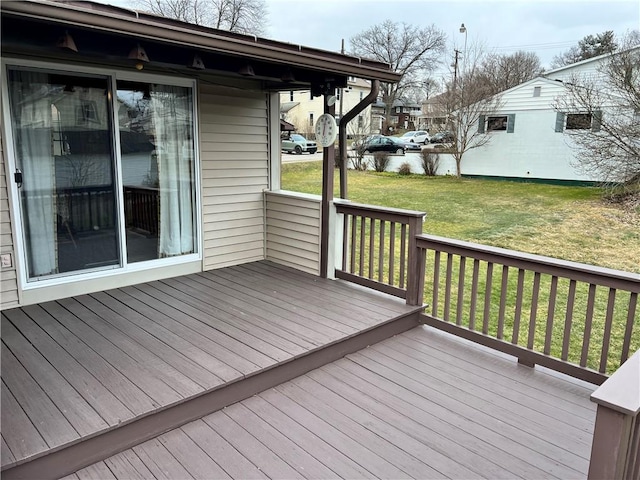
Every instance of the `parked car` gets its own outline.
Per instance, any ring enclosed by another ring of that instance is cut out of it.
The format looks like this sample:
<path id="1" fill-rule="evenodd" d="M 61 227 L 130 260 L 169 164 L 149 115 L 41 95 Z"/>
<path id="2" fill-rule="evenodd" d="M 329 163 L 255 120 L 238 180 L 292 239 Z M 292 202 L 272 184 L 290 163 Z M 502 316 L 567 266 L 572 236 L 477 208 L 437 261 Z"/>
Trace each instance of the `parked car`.
<path id="1" fill-rule="evenodd" d="M 364 153 L 367 154 L 377 152 L 388 152 L 398 154 L 404 154 L 406 150 L 406 144 L 397 137 L 382 136 L 378 136 L 363 145 Z"/>
<path id="2" fill-rule="evenodd" d="M 375 138 L 380 137 L 383 135 L 375 134 L 373 135 L 369 135 L 359 139 L 355 140 L 352 144 L 352 148 L 355 149 L 359 148 L 374 139 Z"/>
<path id="3" fill-rule="evenodd" d="M 405 148 L 406 152 L 420 152 L 422 148 L 422 144 L 418 143 L 404 141 Z M 402 138 L 399 139 L 402 140 Z"/>
<path id="4" fill-rule="evenodd" d="M 430 137 L 427 131 L 408 131 L 403 134 L 400 138 L 405 141 L 409 143 L 414 143 L 427 145 L 430 141 Z"/>
<path id="5" fill-rule="evenodd" d="M 431 138 L 430 142 L 435 144 L 440 143 L 449 143 L 454 142 L 455 138 L 453 133 L 448 131 L 442 131 L 444 132 L 439 132 L 434 135 Z"/>
<path id="6" fill-rule="evenodd" d="M 281 150 L 288 153 L 302 154 L 303 152 L 307 152 L 311 154 L 315 153 L 317 150 L 317 146 L 316 142 L 309 141 L 306 138 L 299 134 L 292 134 L 288 137 L 282 139 L 281 144 Z"/>

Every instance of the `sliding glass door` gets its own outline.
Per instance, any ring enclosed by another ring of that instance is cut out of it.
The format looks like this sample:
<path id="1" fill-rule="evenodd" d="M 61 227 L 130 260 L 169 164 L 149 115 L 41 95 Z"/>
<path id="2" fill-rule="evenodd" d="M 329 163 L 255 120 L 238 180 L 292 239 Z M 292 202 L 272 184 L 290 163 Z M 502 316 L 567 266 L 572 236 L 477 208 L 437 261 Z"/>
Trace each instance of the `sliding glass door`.
<path id="1" fill-rule="evenodd" d="M 191 87 L 118 80 L 109 75 L 88 75 L 9 67 L 7 77 L 17 185 L 19 194 L 22 240 L 28 281 L 116 268 L 125 269 L 130 264 L 188 255 L 196 252 L 196 206 L 193 95 Z M 117 97 L 112 100 L 112 85 L 116 86 Z"/>
<path id="2" fill-rule="evenodd" d="M 119 81 L 117 93 L 119 108 L 120 137 L 127 232 L 127 258 L 130 263 L 193 253 L 195 248 L 194 237 L 194 159 L 192 97 L 191 89 L 177 86 Z"/>
<path id="3" fill-rule="evenodd" d="M 16 164 L 23 223 L 23 234 L 29 278 L 34 279 L 62 273 L 120 265 L 120 253 L 114 175 L 114 165 L 111 118 L 108 99 L 109 79 L 105 77 L 79 76 L 31 71 L 9 70 L 8 78 Z"/>

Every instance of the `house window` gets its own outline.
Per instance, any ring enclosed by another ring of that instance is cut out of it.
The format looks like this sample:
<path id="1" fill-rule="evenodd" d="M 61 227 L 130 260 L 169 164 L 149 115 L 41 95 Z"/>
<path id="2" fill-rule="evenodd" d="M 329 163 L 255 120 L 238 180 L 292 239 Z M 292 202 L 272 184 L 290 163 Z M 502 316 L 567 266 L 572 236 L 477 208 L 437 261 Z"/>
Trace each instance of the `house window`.
<path id="1" fill-rule="evenodd" d="M 507 129 L 508 118 L 505 114 L 504 116 L 491 116 L 487 117 L 487 124 L 486 131 L 506 131 Z"/>
<path id="2" fill-rule="evenodd" d="M 294 92 L 292 91 L 290 91 L 290 101 L 293 102 L 294 100 Z"/>
<path id="3" fill-rule="evenodd" d="M 582 113 L 578 114 L 566 114 L 566 124 L 565 128 L 568 130 L 590 129 L 592 125 L 592 115 L 588 113 Z"/>
<path id="4" fill-rule="evenodd" d="M 313 113 L 309 113 L 309 125 L 312 126 L 314 125 L 314 115 Z"/>
<path id="5" fill-rule="evenodd" d="M 514 133 L 515 129 L 515 114 L 507 114 L 509 115 L 491 116 L 480 115 L 478 121 L 478 133 L 487 133 L 493 131 L 506 131 L 506 133 Z"/>
<path id="6" fill-rule="evenodd" d="M 363 126 L 363 118 L 361 114 L 359 117 L 358 115 L 358 128 L 362 128 Z"/>
<path id="7" fill-rule="evenodd" d="M 103 270 L 124 269 L 134 263 L 186 256 L 197 252 L 195 131 L 193 82 L 178 81 L 180 85 L 122 81 L 109 74 L 86 75 L 54 70 L 33 70 L 8 66 L 7 80 L 13 150 L 17 168 L 23 172 L 23 183 L 20 189 L 19 214 L 22 237 L 20 241 L 27 283 Z M 116 151 L 114 138 L 121 148 Z"/>
<path id="8" fill-rule="evenodd" d="M 533 92 L 533 97 L 540 97 L 541 93 L 541 86 L 535 86 Z"/>
<path id="9" fill-rule="evenodd" d="M 396 107 L 395 111 L 397 112 L 395 113 L 401 113 L 402 107 Z"/>
<path id="10" fill-rule="evenodd" d="M 363 93 L 361 90 L 359 93 L 359 100 L 362 101 L 363 99 Z"/>

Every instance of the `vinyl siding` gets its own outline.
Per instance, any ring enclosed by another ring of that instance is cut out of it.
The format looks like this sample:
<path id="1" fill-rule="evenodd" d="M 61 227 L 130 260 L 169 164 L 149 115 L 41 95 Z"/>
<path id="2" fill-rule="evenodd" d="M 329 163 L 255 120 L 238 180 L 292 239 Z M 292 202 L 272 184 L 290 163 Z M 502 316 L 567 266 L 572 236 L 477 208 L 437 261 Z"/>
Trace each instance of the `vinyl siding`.
<path id="1" fill-rule="evenodd" d="M 8 197 L 4 141 L 0 132 L 0 241 L 0 254 L 11 254 L 12 267 L 2 267 L 0 270 L 0 310 L 3 309 L 17 306 L 19 301 L 16 269 L 14 264 L 16 263 L 10 211 Z"/>
<path id="2" fill-rule="evenodd" d="M 266 192 L 267 259 L 319 276 L 320 254 L 320 244 L 321 206 L 319 197 L 288 192 Z"/>
<path id="3" fill-rule="evenodd" d="M 260 93 L 246 92 L 201 84 L 199 92 L 199 124 L 202 196 L 203 240 L 204 249 L 203 260 L 205 270 L 264 259 L 264 191 L 268 186 L 268 145 L 267 96 Z"/>

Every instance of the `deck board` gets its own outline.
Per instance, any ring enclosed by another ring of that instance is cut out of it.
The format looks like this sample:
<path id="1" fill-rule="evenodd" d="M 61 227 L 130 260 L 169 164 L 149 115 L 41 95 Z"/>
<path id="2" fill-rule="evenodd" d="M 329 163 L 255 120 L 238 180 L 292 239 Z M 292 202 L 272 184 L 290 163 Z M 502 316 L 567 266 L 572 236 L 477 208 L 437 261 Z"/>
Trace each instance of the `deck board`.
<path id="1" fill-rule="evenodd" d="M 102 428 L 113 425 L 132 417 L 132 412 L 63 348 L 48 335 L 22 311 L 12 310 L 6 314 L 11 321 L 3 319 L 2 324 L 3 337 L 16 356 L 39 384 L 49 395 L 62 411 L 73 411 L 77 414 L 67 417 L 81 436 Z M 42 357 L 46 358 L 50 366 L 45 365 Z"/>
<path id="2" fill-rule="evenodd" d="M 39 305 L 33 305 L 23 309 L 38 325 L 44 331 L 70 354 L 74 357 L 77 362 L 82 365 L 111 392 L 118 392 L 118 397 L 133 414 L 142 414 L 154 408 L 155 404 L 139 386 L 128 378 L 70 331 L 60 324 L 53 320 L 51 316 Z"/>
<path id="3" fill-rule="evenodd" d="M 108 339 L 98 331 L 91 327 L 87 320 L 91 314 L 83 309 L 76 310 L 80 315 L 85 314 L 85 322 L 58 303 L 50 302 L 41 305 L 55 320 L 75 334 L 78 338 L 97 353 L 106 361 L 129 379 L 133 383 L 139 386 L 154 402 L 154 406 L 173 403 L 181 399 L 180 395 L 155 374 L 156 369 L 150 364 L 145 364 L 142 357 L 136 354 L 137 350 L 135 344 L 126 344 L 121 348 L 120 335 L 114 334 Z M 110 334 L 109 330 L 103 330 L 106 335 Z M 128 351 L 134 355 L 128 355 Z"/>
<path id="4" fill-rule="evenodd" d="M 156 432 L 148 419 L 151 414 L 164 414 L 168 422 L 181 417 L 176 408 L 189 401 L 198 412 L 208 409 L 210 395 L 250 378 L 259 378 L 254 385 L 289 373 L 271 373 L 281 364 L 291 373 L 305 367 L 291 367 L 291 361 L 313 354 L 314 362 L 323 362 L 324 346 L 333 346 L 332 355 L 341 353 L 341 343 L 366 330 L 386 328 L 390 321 L 418 311 L 401 300 L 385 295 L 372 294 L 345 282 L 327 280 L 283 269 L 267 261 L 252 266 L 215 270 L 2 311 L 3 319 L 3 411 L 3 469 L 38 459 L 50 449 L 62 460 L 61 450 L 79 444 L 82 436 L 90 440 L 137 423 Z M 178 452 L 170 458 L 162 459 L 165 446 L 153 444 L 146 450 L 132 450 L 127 458 L 101 464 L 77 475 L 89 478 L 105 470 L 138 472 L 141 476 L 171 472 L 193 476 L 184 459 L 184 472 L 174 464 L 190 452 Z M 197 451 L 204 468 L 212 462 L 257 478 L 263 478 L 250 460 L 236 470 L 226 462 L 212 459 L 212 443 Z M 218 406 L 226 397 L 241 394 L 246 387 L 238 387 L 230 393 L 220 393 L 213 404 Z M 277 467 L 273 472 L 296 474 L 294 469 Z M 322 311 L 318 301 L 340 306 Z M 225 440 L 218 441 L 230 451 L 238 448 Z M 195 418 L 186 410 L 184 422 Z M 350 310 L 347 300 L 352 299 L 357 306 Z M 305 308 L 306 299 L 314 299 L 309 309 Z M 365 308 L 371 298 L 375 306 Z"/>
<path id="5" fill-rule="evenodd" d="M 561 398 L 591 412 L 591 419 L 595 420 L 595 407 L 588 408 L 588 393 L 597 387 L 538 369 L 518 366 L 515 360 L 426 327 L 418 327 L 329 364 L 182 427 L 178 439 L 184 434 L 233 478 L 263 478 L 258 472 L 272 478 L 552 478 L 586 478 L 588 459 L 572 452 L 580 447 L 557 443 L 558 434 L 549 428 L 549 435 L 544 436 L 528 418 L 531 402 L 513 402 L 511 416 L 525 419 L 516 427 L 495 416 L 495 406 L 477 394 L 477 384 L 455 376 L 466 350 L 474 349 L 467 365 L 490 385 L 493 380 L 507 376 L 516 391 L 518 385 L 527 386 L 522 392 L 538 391 L 534 398 Z M 430 376 L 436 371 L 448 372 L 446 363 L 430 363 L 433 349 L 450 356 L 453 382 L 459 382 L 460 391 L 454 396 L 438 392 L 445 380 Z M 170 432 L 155 439 L 164 445 L 173 458 L 179 456 L 175 446 L 164 440 L 176 432 Z M 544 427 L 551 427 L 559 421 L 548 415 Z M 571 412 L 567 410 L 565 424 L 572 425 Z M 203 478 L 190 471 L 191 478 Z M 400 358 L 393 352 L 406 353 Z"/>

